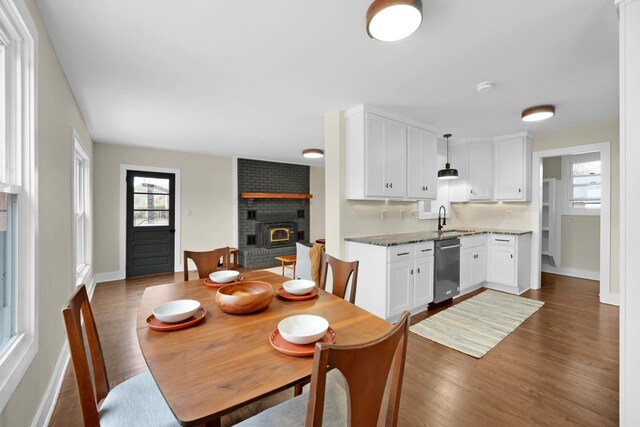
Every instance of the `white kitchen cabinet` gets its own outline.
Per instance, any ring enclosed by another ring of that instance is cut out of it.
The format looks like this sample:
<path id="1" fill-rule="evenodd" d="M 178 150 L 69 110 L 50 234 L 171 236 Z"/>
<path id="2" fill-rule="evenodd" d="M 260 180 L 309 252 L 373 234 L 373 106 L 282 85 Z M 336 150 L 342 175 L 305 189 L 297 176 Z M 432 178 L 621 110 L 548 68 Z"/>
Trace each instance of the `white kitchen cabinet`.
<path id="1" fill-rule="evenodd" d="M 458 178 L 449 180 L 449 202 L 464 202 L 469 201 L 468 168 L 468 144 L 463 142 L 449 143 L 449 159 L 451 167 L 458 170 Z M 438 165 L 438 169 L 443 169 L 445 165 Z"/>
<path id="2" fill-rule="evenodd" d="M 472 290 L 477 288 L 486 280 L 487 264 L 487 236 L 483 233 L 482 235 L 464 236 L 460 238 L 461 247 L 460 256 L 460 291 L 462 295 L 468 290 Z"/>
<path id="3" fill-rule="evenodd" d="M 427 130 L 422 129 L 412 126 L 407 126 L 407 198 L 416 199 L 435 199 L 437 195 L 437 138 L 435 133 Z"/>
<path id="4" fill-rule="evenodd" d="M 433 301 L 433 280 L 434 276 L 433 247 L 433 242 L 428 242 L 387 247 L 349 241 L 345 243 L 345 257 L 350 260 L 360 260 L 358 283 L 355 304 L 382 318 L 389 320 L 395 320 L 406 310 L 416 313 L 427 309 L 427 304 Z"/>
<path id="5" fill-rule="evenodd" d="M 531 234 L 512 235 L 498 234 L 489 234 L 489 246 L 487 281 L 484 287 L 520 294 L 529 288 L 530 274 Z"/>
<path id="6" fill-rule="evenodd" d="M 493 148 L 494 158 L 494 200 L 522 201 L 531 201 L 531 171 L 532 141 L 529 136 L 519 136 L 517 137 L 505 137 L 505 139 L 495 139 Z"/>
<path id="7" fill-rule="evenodd" d="M 490 140 L 483 142 L 470 142 L 468 145 L 468 178 L 469 200 L 491 200 L 493 195 L 493 144 Z"/>
<path id="8" fill-rule="evenodd" d="M 346 161 L 346 198 L 353 200 L 378 200 L 382 199 L 405 200 L 424 200 L 437 198 L 437 139 L 434 132 L 406 122 L 389 117 L 368 107 L 361 106 L 345 113 Z"/>

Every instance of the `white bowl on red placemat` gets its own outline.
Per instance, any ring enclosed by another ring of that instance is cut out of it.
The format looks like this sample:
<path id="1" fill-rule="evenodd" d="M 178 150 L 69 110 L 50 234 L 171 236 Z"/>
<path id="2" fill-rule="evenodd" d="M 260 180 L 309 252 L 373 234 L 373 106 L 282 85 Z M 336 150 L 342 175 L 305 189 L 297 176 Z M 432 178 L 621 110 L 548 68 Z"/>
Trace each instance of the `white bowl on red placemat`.
<path id="1" fill-rule="evenodd" d="M 315 282 L 310 280 L 302 279 L 297 279 L 293 280 L 290 280 L 283 283 L 283 287 L 285 290 L 287 292 L 294 295 L 303 295 L 307 294 L 311 292 L 315 286 Z"/>
<path id="2" fill-rule="evenodd" d="M 195 300 L 173 300 L 159 305 L 153 310 L 153 314 L 156 318 L 158 320 L 165 323 L 175 323 L 180 322 L 189 318 L 197 311 L 200 306 L 200 302 Z"/>
<path id="3" fill-rule="evenodd" d="M 209 276 L 210 280 L 216 283 L 229 283 L 237 279 L 240 274 L 238 271 L 230 270 L 221 270 L 213 272 Z"/>
<path id="4" fill-rule="evenodd" d="M 328 321 L 322 317 L 314 315 L 294 315 L 286 318 L 279 322 L 278 327 L 280 334 L 285 340 L 294 344 L 308 344 L 320 340 L 325 334 L 329 326 Z"/>

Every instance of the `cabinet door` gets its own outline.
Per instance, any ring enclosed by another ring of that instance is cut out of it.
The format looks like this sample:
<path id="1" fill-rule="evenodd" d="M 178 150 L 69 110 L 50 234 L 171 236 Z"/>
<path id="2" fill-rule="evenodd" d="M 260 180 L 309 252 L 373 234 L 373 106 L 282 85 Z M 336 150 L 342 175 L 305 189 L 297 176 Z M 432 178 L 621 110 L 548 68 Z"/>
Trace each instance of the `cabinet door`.
<path id="1" fill-rule="evenodd" d="M 386 119 L 367 112 L 366 119 L 365 152 L 366 152 L 365 173 L 366 178 L 365 181 L 366 185 L 365 192 L 365 196 L 375 196 L 384 197 L 386 194 L 385 184 L 388 186 L 387 178 L 385 174 L 386 170 L 387 155 L 386 148 Z"/>
<path id="2" fill-rule="evenodd" d="M 433 301 L 434 261 L 433 255 L 428 257 L 420 257 L 415 259 L 414 268 L 414 297 L 413 308 L 424 306 Z"/>
<path id="3" fill-rule="evenodd" d="M 411 310 L 413 303 L 413 276 L 409 273 L 413 268 L 413 260 L 390 263 L 388 265 L 388 286 L 387 288 L 388 296 L 387 319 L 400 314 L 405 310 Z"/>
<path id="4" fill-rule="evenodd" d="M 472 280 L 473 272 L 473 267 L 475 252 L 473 252 L 473 249 L 464 249 L 460 251 L 460 290 L 461 292 L 474 285 Z"/>
<path id="5" fill-rule="evenodd" d="M 398 197 L 406 197 L 406 160 L 407 126 L 402 123 L 387 119 L 386 140 L 386 179 L 385 188 L 387 196 Z"/>
<path id="6" fill-rule="evenodd" d="M 488 276 L 488 281 L 509 286 L 515 286 L 515 267 L 516 265 L 514 251 L 515 253 L 515 248 L 511 246 L 496 245 L 491 247 L 490 262 Z"/>
<path id="7" fill-rule="evenodd" d="M 524 138 L 516 138 L 512 139 L 497 141 L 494 145 L 494 172 L 495 178 L 494 185 L 495 191 L 494 198 L 497 200 L 523 200 L 525 196 L 525 178 L 526 168 L 524 168 L 525 144 Z"/>
<path id="8" fill-rule="evenodd" d="M 492 142 L 472 142 L 468 144 L 468 153 L 469 167 L 468 171 L 469 181 L 469 200 L 486 200 L 492 198 L 493 177 L 492 166 L 493 161 L 492 146 Z"/>
<path id="9" fill-rule="evenodd" d="M 407 197 L 419 199 L 435 199 L 437 196 L 437 139 L 435 133 L 421 129 L 409 126 L 407 130 Z"/>
<path id="10" fill-rule="evenodd" d="M 483 282 L 486 280 L 487 272 L 487 267 L 486 250 L 484 247 L 474 248 L 473 254 L 472 265 L 472 281 L 473 285 L 475 285 Z"/>

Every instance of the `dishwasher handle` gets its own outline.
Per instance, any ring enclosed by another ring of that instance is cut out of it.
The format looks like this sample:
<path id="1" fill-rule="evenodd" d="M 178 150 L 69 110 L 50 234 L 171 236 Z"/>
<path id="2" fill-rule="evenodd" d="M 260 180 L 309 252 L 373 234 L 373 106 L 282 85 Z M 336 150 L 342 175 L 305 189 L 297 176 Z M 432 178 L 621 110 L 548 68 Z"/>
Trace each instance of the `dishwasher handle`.
<path id="1" fill-rule="evenodd" d="M 462 246 L 459 244 L 455 245 L 452 245 L 448 246 L 438 247 L 438 249 L 442 250 L 446 250 L 454 248 L 459 248 Z"/>

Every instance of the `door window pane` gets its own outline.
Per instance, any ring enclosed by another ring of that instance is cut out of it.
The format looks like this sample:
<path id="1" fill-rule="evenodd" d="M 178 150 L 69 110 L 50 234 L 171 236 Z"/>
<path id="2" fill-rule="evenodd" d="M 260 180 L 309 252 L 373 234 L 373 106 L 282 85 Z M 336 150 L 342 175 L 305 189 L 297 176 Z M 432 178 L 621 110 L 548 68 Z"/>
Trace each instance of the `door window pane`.
<path id="1" fill-rule="evenodd" d="M 573 163 L 572 168 L 572 175 L 587 175 L 594 174 L 601 175 L 601 164 L 600 160 L 595 160 L 597 161 L 579 162 Z"/>
<path id="2" fill-rule="evenodd" d="M 15 286 L 13 274 L 13 262 L 15 247 L 15 241 L 14 237 L 15 225 L 14 218 L 15 194 L 0 193 L 0 354 L 15 332 Z"/>
<path id="3" fill-rule="evenodd" d="M 134 194 L 134 209 L 147 210 L 169 210 L 169 195 L 147 194 Z"/>
<path id="4" fill-rule="evenodd" d="M 134 179 L 134 193 L 150 193 L 169 194 L 169 179 L 165 179 L 145 177 L 139 177 L 135 176 Z"/>
<path id="5" fill-rule="evenodd" d="M 601 177 L 600 175 L 596 175 L 590 176 L 592 175 L 588 176 L 585 176 L 573 177 L 573 183 L 574 185 L 595 184 L 601 184 Z"/>
<path id="6" fill-rule="evenodd" d="M 155 226 L 169 226 L 169 211 L 141 210 L 134 210 L 133 215 L 133 223 L 134 227 Z"/>

